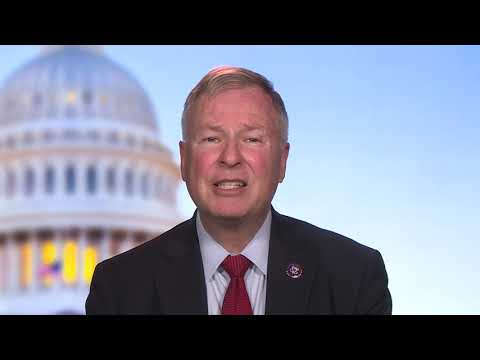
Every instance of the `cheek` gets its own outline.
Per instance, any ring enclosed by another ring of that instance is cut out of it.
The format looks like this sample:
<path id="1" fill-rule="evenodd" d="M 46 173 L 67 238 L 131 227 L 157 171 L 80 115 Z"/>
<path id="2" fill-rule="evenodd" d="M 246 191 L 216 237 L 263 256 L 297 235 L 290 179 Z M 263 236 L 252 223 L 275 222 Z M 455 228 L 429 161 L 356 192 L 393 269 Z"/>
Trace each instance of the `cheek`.
<path id="1" fill-rule="evenodd" d="M 217 157 L 216 154 L 209 152 L 202 152 L 192 155 L 190 167 L 191 167 L 194 178 L 191 180 L 202 180 L 208 177 L 210 170 L 214 166 Z"/>
<path id="2" fill-rule="evenodd" d="M 244 157 L 251 170 L 252 170 L 256 178 L 263 179 L 267 176 L 272 172 L 272 159 L 270 153 L 265 151 L 252 151 L 244 153 Z"/>
<path id="3" fill-rule="evenodd" d="M 279 182 L 281 171 L 281 154 L 277 151 L 273 151 L 273 149 L 266 149 L 263 151 L 253 151 L 245 154 L 245 158 L 258 184 L 264 187 L 275 186 Z"/>

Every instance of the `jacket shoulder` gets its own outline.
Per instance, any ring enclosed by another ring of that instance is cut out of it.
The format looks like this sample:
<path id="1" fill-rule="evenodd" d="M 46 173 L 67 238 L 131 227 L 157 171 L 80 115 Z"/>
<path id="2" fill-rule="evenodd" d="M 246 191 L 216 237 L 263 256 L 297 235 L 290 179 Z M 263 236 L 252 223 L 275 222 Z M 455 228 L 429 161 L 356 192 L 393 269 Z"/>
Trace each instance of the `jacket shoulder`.
<path id="1" fill-rule="evenodd" d="M 187 247 L 187 243 L 192 239 L 190 221 L 185 221 L 159 236 L 125 252 L 103 261 L 96 265 L 91 282 L 89 294 L 86 301 L 86 314 L 109 314 L 130 313 L 134 314 L 149 313 L 157 311 L 159 306 L 155 301 L 155 288 L 154 283 L 155 275 L 158 271 L 159 266 L 168 266 L 168 262 L 175 258 L 175 254 Z M 136 296 L 136 294 L 143 294 L 143 296 Z"/>
<path id="2" fill-rule="evenodd" d="M 100 269 L 108 269 L 111 271 L 120 271 L 125 270 L 137 273 L 143 270 L 148 271 L 160 261 L 171 261 L 175 256 L 175 254 L 187 247 L 192 238 L 191 228 L 192 230 L 191 218 L 177 225 L 171 229 L 152 239 L 142 244 L 127 251 L 100 262 L 96 267 Z"/>
<path id="3" fill-rule="evenodd" d="M 321 313 L 325 310 L 317 307 L 317 302 L 321 303 L 320 299 L 328 297 L 330 306 L 329 312 L 341 314 L 391 314 L 392 308 L 392 302 L 391 295 L 388 289 L 388 277 L 382 257 L 379 251 L 358 242 L 350 238 L 332 231 L 320 228 L 304 221 L 281 215 L 279 222 L 283 224 L 279 226 L 284 240 L 292 251 L 299 251 L 308 262 L 316 267 L 316 275 L 315 286 L 312 291 L 312 311 Z"/>
<path id="4" fill-rule="evenodd" d="M 305 221 L 284 215 L 280 215 L 279 220 L 282 230 L 289 238 L 298 243 L 303 248 L 310 252 L 325 263 L 333 265 L 348 262 L 351 264 L 368 262 L 379 255 L 378 250 L 372 248 L 339 233 L 319 227 Z"/>

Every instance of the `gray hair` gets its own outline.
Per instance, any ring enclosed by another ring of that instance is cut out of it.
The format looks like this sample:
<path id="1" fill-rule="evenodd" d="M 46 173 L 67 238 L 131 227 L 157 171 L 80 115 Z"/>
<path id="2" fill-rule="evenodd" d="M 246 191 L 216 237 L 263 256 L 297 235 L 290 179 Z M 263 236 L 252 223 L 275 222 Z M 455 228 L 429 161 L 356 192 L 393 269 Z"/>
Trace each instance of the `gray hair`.
<path id="1" fill-rule="evenodd" d="M 271 99 L 274 107 L 280 116 L 280 127 L 282 140 L 288 142 L 288 117 L 283 100 L 279 94 L 274 88 L 273 83 L 263 76 L 257 73 L 247 69 L 230 66 L 220 66 L 209 71 L 192 90 L 185 101 L 182 117 L 182 134 L 184 141 L 186 138 L 186 131 L 188 118 L 193 107 L 203 95 L 213 96 L 224 90 L 237 89 L 254 86 L 261 88 Z"/>

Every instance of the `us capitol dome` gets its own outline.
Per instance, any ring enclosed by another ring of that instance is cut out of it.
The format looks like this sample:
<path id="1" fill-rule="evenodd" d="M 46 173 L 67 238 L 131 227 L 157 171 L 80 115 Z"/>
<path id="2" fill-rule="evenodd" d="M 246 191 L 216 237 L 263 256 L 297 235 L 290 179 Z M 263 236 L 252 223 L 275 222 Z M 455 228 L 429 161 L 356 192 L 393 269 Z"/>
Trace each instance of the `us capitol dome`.
<path id="1" fill-rule="evenodd" d="M 172 159 L 172 153 L 159 141 L 160 133 L 152 103 L 139 82 L 127 71 L 106 56 L 101 46 L 78 45 L 74 46 L 45 46 L 38 56 L 10 75 L 0 89 L 0 314 L 84 314 L 84 307 L 95 265 L 99 262 L 127 250 L 153 238 L 182 221 L 177 209 L 176 194 L 180 179 L 178 166 Z"/>

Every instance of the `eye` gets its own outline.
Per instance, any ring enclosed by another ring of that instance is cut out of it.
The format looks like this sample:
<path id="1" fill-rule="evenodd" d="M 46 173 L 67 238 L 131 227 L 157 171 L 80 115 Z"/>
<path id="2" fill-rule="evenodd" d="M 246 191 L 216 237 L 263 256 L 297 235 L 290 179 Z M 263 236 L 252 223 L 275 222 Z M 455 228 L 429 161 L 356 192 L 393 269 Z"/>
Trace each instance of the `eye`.
<path id="1" fill-rule="evenodd" d="M 260 139 L 251 137 L 252 138 L 248 138 L 246 141 L 250 143 L 256 143 L 260 142 Z"/>
<path id="2" fill-rule="evenodd" d="M 208 137 L 204 139 L 205 142 L 212 143 L 216 143 L 220 140 L 216 137 Z"/>

